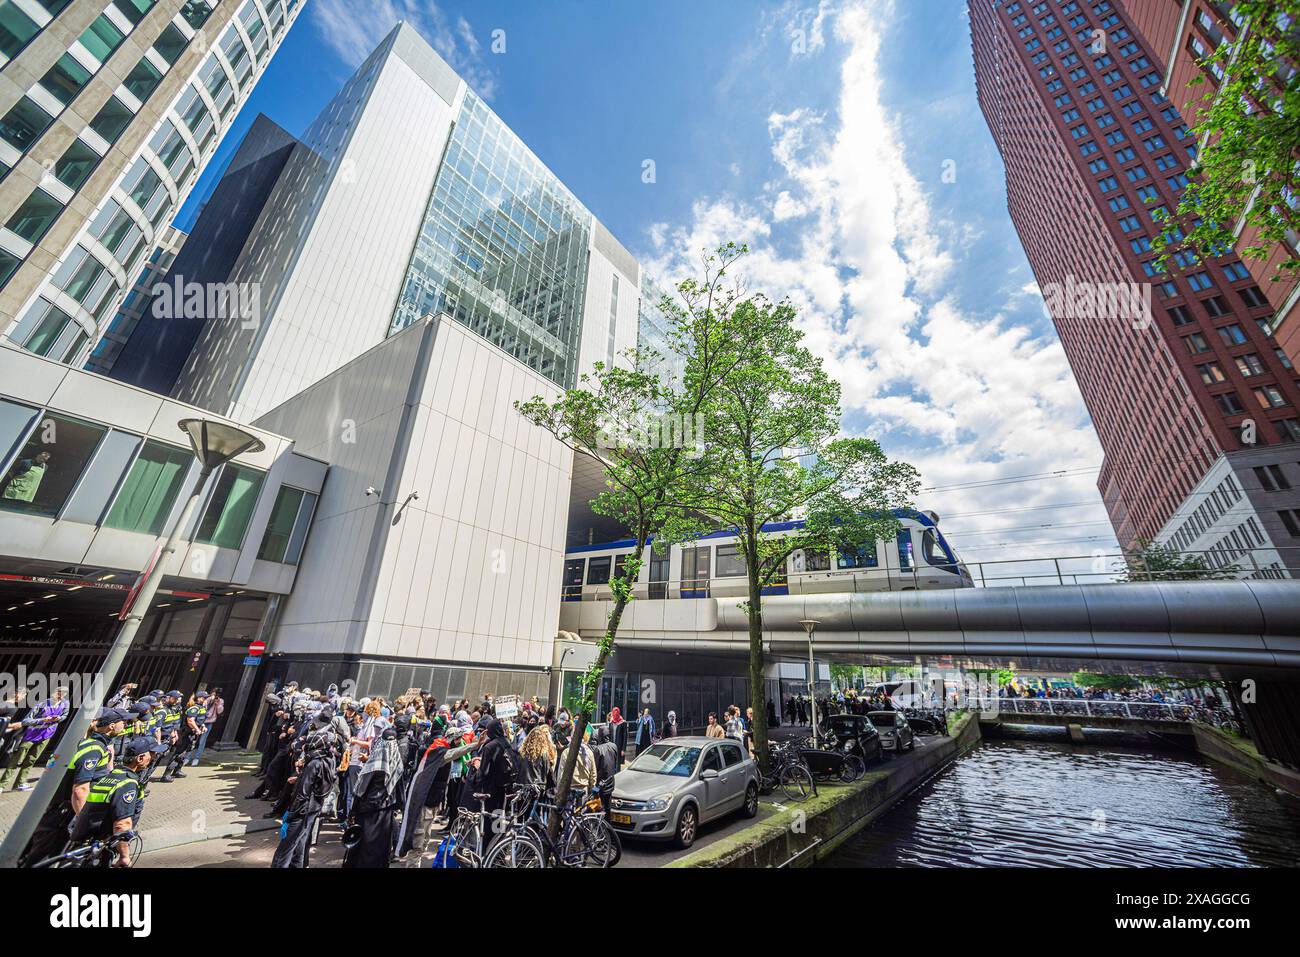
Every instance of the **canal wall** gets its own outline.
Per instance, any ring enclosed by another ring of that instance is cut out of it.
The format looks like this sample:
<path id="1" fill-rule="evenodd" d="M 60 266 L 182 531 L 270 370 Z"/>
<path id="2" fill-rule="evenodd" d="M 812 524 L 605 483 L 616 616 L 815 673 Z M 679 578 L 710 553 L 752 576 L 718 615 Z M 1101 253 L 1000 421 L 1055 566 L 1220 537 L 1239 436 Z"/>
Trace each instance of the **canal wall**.
<path id="1" fill-rule="evenodd" d="M 852 784 L 818 784 L 818 795 L 801 803 L 785 805 L 783 811 L 672 861 L 668 867 L 749 867 L 812 866 L 885 812 L 915 788 L 980 742 L 980 724 L 975 715 L 968 712 L 957 720 L 949 737 L 925 737 L 926 744 L 903 759 L 895 758 L 868 771 L 864 778 Z"/>
<path id="2" fill-rule="evenodd" d="M 1300 797 L 1300 774 L 1264 758 L 1250 742 L 1217 729 L 1195 724 L 1193 730 L 1198 751 L 1207 758 L 1228 765 L 1265 783 L 1285 790 Z"/>

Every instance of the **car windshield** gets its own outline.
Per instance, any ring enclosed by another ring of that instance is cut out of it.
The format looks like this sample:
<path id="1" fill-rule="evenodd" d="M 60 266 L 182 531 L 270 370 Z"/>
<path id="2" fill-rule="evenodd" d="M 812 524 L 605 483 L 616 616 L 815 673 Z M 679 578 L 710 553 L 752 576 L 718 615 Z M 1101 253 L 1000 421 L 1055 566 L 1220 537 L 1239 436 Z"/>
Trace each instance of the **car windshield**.
<path id="1" fill-rule="evenodd" d="M 887 713 L 871 714 L 871 720 L 877 727 L 893 727 L 895 724 L 895 715 Z"/>
<path id="2" fill-rule="evenodd" d="M 639 756 L 629 765 L 629 769 L 647 773 L 685 777 L 692 774 L 701 753 L 701 748 L 664 744 L 657 744 L 650 747 Z"/>

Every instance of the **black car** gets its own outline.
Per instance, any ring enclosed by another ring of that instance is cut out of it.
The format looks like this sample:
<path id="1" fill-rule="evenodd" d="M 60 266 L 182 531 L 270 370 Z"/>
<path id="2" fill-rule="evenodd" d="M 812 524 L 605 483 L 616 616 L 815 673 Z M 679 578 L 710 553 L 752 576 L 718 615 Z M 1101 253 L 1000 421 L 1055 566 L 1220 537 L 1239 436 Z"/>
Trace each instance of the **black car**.
<path id="1" fill-rule="evenodd" d="M 829 732 L 834 738 L 834 747 L 857 755 L 866 762 L 883 760 L 883 750 L 879 732 L 865 715 L 837 714 L 829 717 L 826 722 Z"/>

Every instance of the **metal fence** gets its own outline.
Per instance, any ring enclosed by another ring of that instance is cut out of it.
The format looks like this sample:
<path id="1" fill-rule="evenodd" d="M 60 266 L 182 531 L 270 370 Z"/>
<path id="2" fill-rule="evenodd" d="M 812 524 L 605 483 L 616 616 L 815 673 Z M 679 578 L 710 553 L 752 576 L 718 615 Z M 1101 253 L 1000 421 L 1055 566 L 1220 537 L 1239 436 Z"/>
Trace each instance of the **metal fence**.
<path id="1" fill-rule="evenodd" d="M 1148 721 L 1189 722 L 1197 719 L 1197 709 L 1189 705 L 1164 703 L 1085 699 L 976 697 L 967 698 L 968 707 L 977 710 L 1028 716 L 1039 715 L 1120 718 Z"/>

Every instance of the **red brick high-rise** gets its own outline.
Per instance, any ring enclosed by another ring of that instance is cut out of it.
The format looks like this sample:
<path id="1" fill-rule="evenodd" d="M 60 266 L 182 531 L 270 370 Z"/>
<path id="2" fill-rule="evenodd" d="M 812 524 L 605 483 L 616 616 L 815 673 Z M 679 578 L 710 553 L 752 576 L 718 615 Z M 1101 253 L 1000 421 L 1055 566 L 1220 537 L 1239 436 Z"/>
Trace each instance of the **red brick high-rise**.
<path id="1" fill-rule="evenodd" d="M 1274 311 L 1250 272 L 1234 255 L 1198 262 L 1186 259 L 1166 273 L 1157 272 L 1151 242 L 1159 231 L 1152 216 L 1176 209 L 1196 145 L 1176 107 L 1162 94 L 1163 60 L 1150 48 L 1126 7 L 1140 8 L 1153 23 L 1152 0 L 1127 4 L 1114 0 L 969 0 L 978 101 L 1005 163 L 1009 212 L 1044 295 L 1106 455 L 1097 483 L 1121 544 L 1150 537 L 1275 575 L 1300 561 L 1300 493 L 1267 498 L 1270 482 L 1285 494 L 1300 488 L 1300 387 L 1290 363 L 1267 331 Z M 1150 311 L 1107 310 L 1071 290 L 1134 287 L 1149 291 Z"/>

